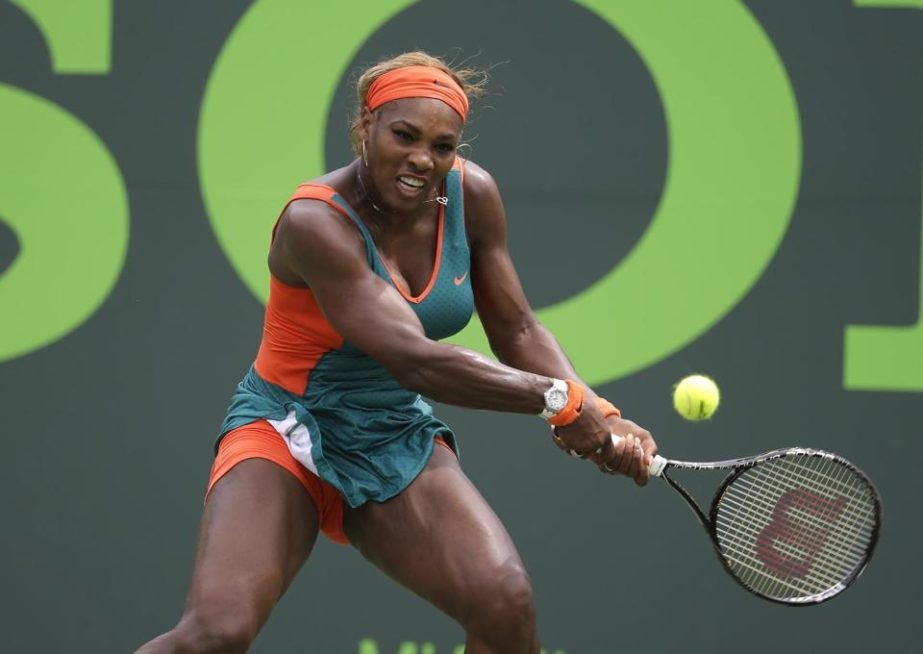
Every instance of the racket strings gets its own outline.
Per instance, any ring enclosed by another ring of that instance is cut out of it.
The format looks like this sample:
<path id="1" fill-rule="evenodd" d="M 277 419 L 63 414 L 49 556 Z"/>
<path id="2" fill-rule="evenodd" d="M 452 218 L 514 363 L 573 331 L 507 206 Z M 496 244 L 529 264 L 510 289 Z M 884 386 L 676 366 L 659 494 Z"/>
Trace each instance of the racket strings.
<path id="1" fill-rule="evenodd" d="M 804 555 L 804 551 L 808 548 L 810 537 L 804 534 L 817 533 L 816 529 L 807 532 L 804 526 L 792 525 L 790 516 L 785 517 L 789 522 L 786 526 L 783 540 L 773 544 L 783 556 L 788 556 L 793 560 L 797 560 Z M 754 571 L 758 571 L 764 568 L 765 561 L 760 561 L 758 556 L 754 558 L 752 542 L 759 538 L 759 533 L 752 529 L 742 537 L 739 533 L 737 538 L 732 538 L 732 549 L 737 551 L 728 554 L 737 554 L 748 560 L 752 565 L 745 566 Z M 820 581 L 829 584 L 834 584 L 839 580 L 835 577 L 824 573 L 823 568 L 817 568 L 813 571 Z M 796 578 L 781 584 L 787 587 L 791 587 L 794 580 L 796 587 L 810 588 Z M 752 503 L 754 499 L 753 490 L 754 486 L 750 485 L 746 492 L 746 496 Z M 748 510 L 746 518 L 752 521 L 755 514 L 752 510 Z M 824 559 L 830 558 L 823 555 L 815 558 Z M 767 588 L 759 587 L 763 590 L 772 590 Z M 825 519 L 830 516 L 820 516 Z M 766 508 L 761 509 L 765 514 Z M 840 552 L 838 556 L 844 554 Z"/>
<path id="2" fill-rule="evenodd" d="M 796 508 L 785 516 L 786 523 L 783 538 L 775 540 L 772 545 L 785 560 L 798 561 L 817 548 L 817 531 L 816 524 L 818 519 L 829 524 L 834 516 L 811 513 L 807 513 L 807 519 L 798 520 L 794 517 L 798 515 Z M 840 581 L 838 574 L 830 574 L 830 567 L 845 566 L 850 571 L 862 558 L 862 552 L 848 552 L 836 546 L 836 541 L 827 536 L 827 545 L 835 545 L 827 552 L 822 550 L 814 552 L 815 556 L 811 561 L 812 569 L 817 581 L 831 585 Z M 747 529 L 746 538 L 739 537 L 730 539 L 732 543 L 731 549 L 736 550 L 736 554 L 741 555 L 755 564 L 758 570 L 763 568 L 766 562 L 753 555 L 752 541 L 758 540 L 762 529 L 758 533 L 753 529 Z M 828 570 L 814 564 L 818 561 L 828 564 Z M 747 511 L 747 519 L 752 520 L 756 514 L 752 511 Z M 747 497 L 753 501 L 752 487 L 748 489 Z M 809 591 L 811 587 L 803 583 L 798 585 Z M 791 573 L 797 579 L 800 575 Z M 721 532 L 727 534 L 726 529 Z M 826 531 L 830 529 L 821 527 Z M 782 573 L 788 572 L 783 569 Z"/>
<path id="3" fill-rule="evenodd" d="M 751 480 L 745 479 L 739 483 L 749 485 L 748 492 L 744 500 L 739 500 L 735 495 L 728 495 L 724 500 L 728 505 L 732 506 L 755 522 L 761 518 L 766 511 L 771 512 L 775 505 L 758 496 L 754 497 L 751 492 L 754 486 Z M 844 521 L 844 527 L 848 531 L 850 526 L 855 528 L 867 523 L 875 504 L 863 501 L 865 498 L 853 496 L 862 503 L 850 503 L 843 511 L 839 518 Z M 808 534 L 815 524 L 817 520 L 816 516 L 810 514 L 806 515 L 799 511 L 793 511 L 786 517 L 801 534 Z M 834 541 L 830 543 L 831 549 L 836 551 L 840 557 L 848 557 L 850 552 L 842 548 L 840 541 Z M 861 543 L 856 543 L 852 550 L 860 559 L 865 551 Z M 864 507 L 864 511 L 859 515 L 850 509 L 857 507 Z M 727 532 L 729 537 L 733 536 L 732 532 Z M 837 480 L 831 478 L 831 481 L 843 481 Z M 750 509 L 755 506 L 755 510 Z"/>
<path id="4" fill-rule="evenodd" d="M 733 572 L 749 587 L 764 595 L 779 598 L 811 597 L 821 591 L 836 587 L 843 579 L 823 573 L 821 568 L 815 567 L 811 578 L 803 580 L 799 578 L 802 573 L 791 573 L 799 576 L 787 577 L 787 571 L 782 570 L 774 576 L 768 575 L 765 560 L 753 554 L 748 544 L 739 541 L 733 546 L 723 548 L 723 553 L 731 566 Z M 779 552 L 797 560 L 804 553 L 796 547 L 787 548 L 781 547 Z"/>
<path id="5" fill-rule="evenodd" d="M 860 538 L 847 549 L 837 542 L 832 542 L 828 540 L 828 547 L 816 554 L 813 560 L 825 563 L 832 567 L 841 566 L 850 570 L 864 558 L 866 544 Z M 717 531 L 720 540 L 727 543 L 729 549 L 734 549 L 739 555 L 750 558 L 753 562 L 763 564 L 752 553 L 751 543 L 757 539 L 762 531 L 754 526 L 746 525 L 734 530 L 719 527 Z M 804 521 L 794 525 L 796 536 L 788 536 L 788 541 L 778 541 L 775 545 L 781 552 L 794 558 L 801 557 L 809 544 L 803 534 L 814 527 L 814 523 Z M 833 582 L 838 581 L 838 576 L 829 576 L 826 581 Z M 819 568 L 816 573 L 822 577 L 825 571 Z M 734 503 L 729 501 L 739 510 L 746 510 Z M 751 518 L 755 515 L 751 513 Z M 796 535 L 801 534 L 801 538 Z"/>
<path id="6" fill-rule="evenodd" d="M 765 578 L 765 566 L 753 553 L 754 549 L 752 544 L 758 537 L 760 531 L 757 527 L 758 521 L 764 518 L 768 504 L 753 494 L 755 485 L 747 485 L 742 501 L 732 503 L 746 519 L 734 521 L 730 526 L 722 526 L 722 522 L 719 518 L 716 530 L 723 554 L 728 562 L 733 565 L 732 571 L 748 586 L 765 595 L 765 589 L 751 581 Z M 776 595 L 781 588 L 788 589 L 793 596 L 803 594 L 804 590 L 800 584 L 780 578 L 777 582 Z M 747 507 L 763 505 L 761 510 L 755 511 Z M 741 568 L 746 574 L 741 574 Z M 725 497 L 725 501 L 731 502 Z"/>
<path id="7" fill-rule="evenodd" d="M 766 515 L 771 514 L 774 504 L 770 505 L 763 497 L 759 486 L 755 484 L 742 485 L 741 488 L 746 488 L 743 499 L 736 503 L 730 494 L 722 500 L 739 510 L 738 519 L 729 526 L 722 526 L 720 519 L 715 528 L 726 559 L 738 568 L 743 568 L 747 574 L 738 576 L 747 585 L 761 593 L 773 596 L 779 595 L 782 589 L 788 589 L 790 596 L 802 596 L 810 589 L 796 579 L 776 578 L 774 588 L 768 588 L 765 563 L 756 556 L 754 544 L 767 523 Z M 827 578 L 828 586 L 836 583 L 839 579 Z"/>
<path id="8" fill-rule="evenodd" d="M 735 532 L 718 529 L 717 534 L 725 555 L 728 560 L 749 570 L 757 581 L 763 580 L 763 586 L 756 585 L 757 590 L 766 591 L 765 584 L 769 579 L 766 575 L 765 563 L 753 553 L 752 543 L 759 537 L 761 530 L 751 529 L 739 530 Z M 850 551 L 836 551 L 831 554 L 822 552 L 811 560 L 828 564 L 828 570 L 840 566 L 848 570 L 854 569 L 863 561 L 865 554 L 860 548 Z M 823 584 L 823 588 L 831 588 L 842 581 L 842 575 L 825 572 L 824 568 L 818 567 L 812 571 L 815 580 Z M 780 576 L 773 579 L 781 586 L 798 591 L 797 595 L 813 594 L 814 587 L 807 583 L 801 583 L 797 579 L 789 581 Z M 804 556 L 805 549 L 796 540 L 790 544 L 782 542 L 775 545 L 782 554 L 796 559 Z"/>
<path id="9" fill-rule="evenodd" d="M 756 592 L 775 599 L 798 600 L 830 591 L 848 581 L 863 565 L 873 538 L 877 521 L 877 501 L 869 483 L 851 468 L 831 457 L 799 453 L 787 455 L 759 463 L 738 476 L 726 489 L 716 507 L 715 530 L 720 549 L 730 569 L 742 583 Z"/>
<path id="10" fill-rule="evenodd" d="M 861 526 L 868 523 L 875 505 L 873 496 L 867 484 L 851 470 L 831 459 L 826 460 L 820 459 L 822 463 L 818 478 L 824 477 L 824 483 L 829 483 L 827 489 L 813 481 L 816 481 L 798 474 L 798 461 L 781 461 L 780 469 L 792 484 L 801 484 L 819 495 L 825 496 L 832 494 L 848 498 L 837 515 L 822 512 L 818 515 L 810 512 L 790 510 L 786 518 L 800 527 L 802 534 L 810 534 L 806 530 L 812 528 L 818 520 L 840 527 L 847 535 L 826 540 L 832 550 L 842 552 L 849 533 L 861 532 Z M 863 542 L 860 547 L 856 547 L 861 557 L 868 544 Z M 859 539 L 853 538 L 853 545 L 856 546 L 861 540 L 861 535 Z M 827 474 L 832 467 L 834 475 Z"/>

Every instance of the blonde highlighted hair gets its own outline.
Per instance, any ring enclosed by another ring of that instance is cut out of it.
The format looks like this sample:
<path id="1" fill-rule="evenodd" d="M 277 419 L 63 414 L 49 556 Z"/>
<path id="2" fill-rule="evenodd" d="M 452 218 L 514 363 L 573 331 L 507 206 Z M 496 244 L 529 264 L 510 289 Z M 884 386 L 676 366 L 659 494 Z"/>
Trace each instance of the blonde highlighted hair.
<path id="1" fill-rule="evenodd" d="M 360 75 L 356 84 L 357 108 L 349 129 L 350 140 L 354 154 L 361 154 L 361 139 L 359 133 L 363 111 L 366 106 L 369 88 L 378 77 L 392 70 L 410 66 L 426 66 L 436 68 L 451 76 L 459 85 L 469 100 L 484 95 L 488 76 L 487 71 L 471 67 L 453 67 L 442 59 L 421 51 L 412 51 L 383 60 L 369 67 Z"/>

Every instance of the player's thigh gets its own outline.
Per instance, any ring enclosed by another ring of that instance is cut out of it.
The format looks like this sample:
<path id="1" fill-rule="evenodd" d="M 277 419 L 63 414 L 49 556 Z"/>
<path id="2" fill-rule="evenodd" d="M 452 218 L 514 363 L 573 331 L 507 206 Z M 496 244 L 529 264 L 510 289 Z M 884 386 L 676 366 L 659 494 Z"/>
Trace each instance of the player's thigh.
<path id="1" fill-rule="evenodd" d="M 344 523 L 351 542 L 367 558 L 395 579 L 457 619 L 463 620 L 472 611 L 509 592 L 529 595 L 525 600 L 531 603 L 531 588 L 519 555 L 509 535 L 494 512 L 461 469 L 455 456 L 444 447 L 437 446 L 429 463 L 416 480 L 402 494 L 383 503 L 370 503 L 346 512 Z"/>
<path id="2" fill-rule="evenodd" d="M 229 620 L 245 621 L 257 628 L 263 623 L 310 553 L 316 541 L 319 521 L 316 507 L 304 486 L 290 473 L 274 463 L 254 457 L 238 463 L 217 482 L 207 498 L 201 524 L 192 581 L 187 599 L 186 612 L 201 620 L 212 621 L 223 615 Z"/>

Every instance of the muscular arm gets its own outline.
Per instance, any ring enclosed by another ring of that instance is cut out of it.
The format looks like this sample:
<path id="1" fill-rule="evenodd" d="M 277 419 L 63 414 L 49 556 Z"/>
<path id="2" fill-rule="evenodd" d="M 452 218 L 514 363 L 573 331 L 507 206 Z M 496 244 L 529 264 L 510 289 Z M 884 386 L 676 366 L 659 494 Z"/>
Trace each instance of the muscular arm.
<path id="1" fill-rule="evenodd" d="M 466 164 L 465 192 L 466 220 L 471 245 L 472 265 L 472 281 L 477 309 L 492 350 L 501 362 L 512 367 L 558 378 L 579 379 L 573 366 L 554 337 L 536 318 L 526 298 L 507 249 L 505 213 L 497 186 L 489 174 L 473 163 Z"/>
<path id="2" fill-rule="evenodd" d="M 473 351 L 428 339 L 416 315 L 395 289 L 374 273 L 368 266 L 364 245 L 354 226 L 329 207 L 313 201 L 296 201 L 290 205 L 280 220 L 270 257 L 270 266 L 279 278 L 289 283 L 303 283 L 310 287 L 327 318 L 344 339 L 377 360 L 394 375 L 403 386 L 444 403 L 483 409 L 538 414 L 544 407 L 543 393 L 552 383 L 547 377 L 515 369 L 488 359 Z"/>

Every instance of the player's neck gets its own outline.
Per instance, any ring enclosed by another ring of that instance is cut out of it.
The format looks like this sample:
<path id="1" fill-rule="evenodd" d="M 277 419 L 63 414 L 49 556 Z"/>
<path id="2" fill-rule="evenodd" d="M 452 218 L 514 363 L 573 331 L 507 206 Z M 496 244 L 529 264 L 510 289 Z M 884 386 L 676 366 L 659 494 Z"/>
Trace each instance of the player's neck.
<path id="1" fill-rule="evenodd" d="M 412 230 L 417 222 L 432 213 L 434 209 L 434 203 L 438 212 L 438 206 L 434 200 L 425 202 L 410 212 L 400 212 L 389 207 L 380 200 L 380 196 L 371 180 L 367 170 L 360 160 L 357 160 L 354 177 L 356 181 L 354 188 L 353 206 L 367 224 L 392 233 Z"/>

